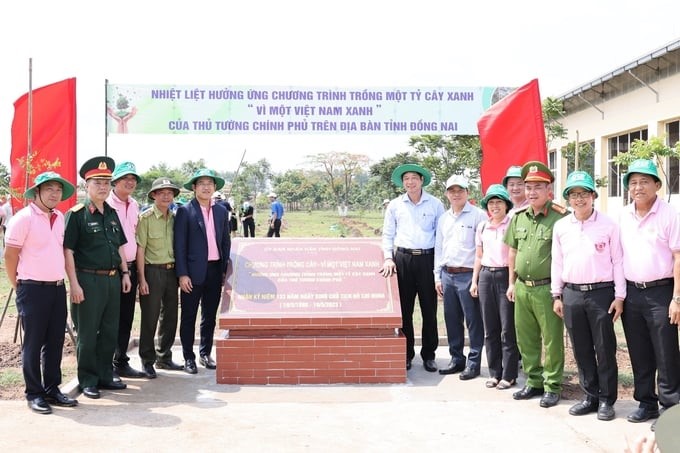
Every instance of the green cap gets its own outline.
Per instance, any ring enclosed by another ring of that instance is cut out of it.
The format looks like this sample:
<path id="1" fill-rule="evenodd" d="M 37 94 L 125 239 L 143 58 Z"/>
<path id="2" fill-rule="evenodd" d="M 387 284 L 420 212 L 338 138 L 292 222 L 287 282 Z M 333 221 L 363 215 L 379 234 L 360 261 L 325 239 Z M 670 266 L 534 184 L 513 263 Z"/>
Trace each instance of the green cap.
<path id="1" fill-rule="evenodd" d="M 509 177 L 510 178 L 518 178 L 522 179 L 522 167 L 520 166 L 512 166 L 510 167 L 509 167 L 505 176 L 502 180 L 502 184 L 506 189 L 507 187 Z"/>
<path id="2" fill-rule="evenodd" d="M 193 186 L 198 179 L 202 177 L 208 177 L 212 178 L 215 182 L 216 186 L 216 190 L 220 190 L 224 186 L 225 182 L 224 179 L 218 176 L 215 171 L 206 168 L 202 168 L 195 171 L 191 179 L 182 186 L 188 190 L 193 190 Z"/>
<path id="3" fill-rule="evenodd" d="M 595 185 L 592 177 L 587 173 L 583 171 L 574 171 L 568 175 L 565 187 L 563 191 L 563 197 L 568 200 L 568 195 L 570 190 L 576 187 L 580 187 L 594 193 L 597 199 L 598 194 L 595 189 Z"/>
<path id="4" fill-rule="evenodd" d="M 33 185 L 24 192 L 24 198 L 35 198 L 35 189 L 42 184 L 52 181 L 59 182 L 62 186 L 62 194 L 61 201 L 64 201 L 73 195 L 75 191 L 75 187 L 68 181 L 61 177 L 61 175 L 55 172 L 50 171 L 39 174 L 35 179 Z"/>
<path id="5" fill-rule="evenodd" d="M 431 173 L 424 168 L 416 164 L 404 164 L 397 167 L 393 172 L 391 177 L 392 181 L 395 185 L 399 187 L 403 187 L 403 183 L 402 179 L 404 174 L 407 172 L 414 172 L 420 174 L 423 178 L 423 186 L 429 185 L 431 180 Z"/>
<path id="6" fill-rule="evenodd" d="M 498 198 L 506 202 L 507 207 L 508 211 L 513 208 L 513 204 L 510 198 L 509 194 L 504 186 L 500 184 L 492 184 L 487 190 L 487 192 L 483 199 L 480 202 L 482 209 L 486 210 L 487 208 L 488 201 L 493 198 Z"/>
<path id="7" fill-rule="evenodd" d="M 169 178 L 165 177 L 155 179 L 152 183 L 152 185 L 147 195 L 149 200 L 155 200 L 152 196 L 153 192 L 160 189 L 172 189 L 175 197 L 180 193 L 179 187 L 174 184 Z"/>
<path id="8" fill-rule="evenodd" d="M 625 188 L 628 189 L 628 182 L 630 175 L 634 173 L 638 173 L 650 175 L 654 177 L 657 182 L 661 182 L 661 181 L 658 175 L 657 168 L 653 161 L 648 159 L 637 159 L 632 162 L 629 166 L 627 171 L 623 178 L 623 183 Z"/>
<path id="9" fill-rule="evenodd" d="M 137 183 L 141 183 L 141 178 L 137 173 L 135 165 L 132 162 L 126 161 L 118 164 L 115 168 L 112 174 L 112 183 L 114 183 L 119 179 L 127 175 L 133 175 L 136 177 Z"/>

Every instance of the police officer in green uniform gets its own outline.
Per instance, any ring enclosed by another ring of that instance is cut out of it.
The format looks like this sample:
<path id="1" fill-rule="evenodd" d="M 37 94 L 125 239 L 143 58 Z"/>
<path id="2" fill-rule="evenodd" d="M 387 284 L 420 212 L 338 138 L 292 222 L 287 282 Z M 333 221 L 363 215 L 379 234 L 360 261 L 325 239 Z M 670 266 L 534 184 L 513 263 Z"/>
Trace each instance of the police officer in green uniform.
<path id="1" fill-rule="evenodd" d="M 504 240 L 509 247 L 509 286 L 507 292 L 508 299 L 515 302 L 515 320 L 518 344 L 527 378 L 525 387 L 512 395 L 517 401 L 541 395 L 540 406 L 545 408 L 554 406 L 559 402 L 563 377 L 564 363 L 563 320 L 553 312 L 553 304 L 550 289 L 552 234 L 554 224 L 567 214 L 567 209 L 551 202 L 554 177 L 548 167 L 536 160 L 523 165 L 521 173 L 529 206 L 516 212 L 512 219 Z M 542 342 L 545 349 L 544 363 L 542 365 Z"/>
<path id="2" fill-rule="evenodd" d="M 85 181 L 87 196 L 84 202 L 77 205 L 67 212 L 64 242 L 64 250 L 66 269 L 70 284 L 71 314 L 77 333 L 77 372 L 80 387 L 86 397 L 95 399 L 100 397 L 100 389 L 120 390 L 126 388 L 126 384 L 113 380 L 111 360 L 116 347 L 119 319 L 120 292 L 130 291 L 131 284 L 123 249 L 126 239 L 117 214 L 105 201 L 111 189 L 111 176 L 116 163 L 110 157 L 95 157 L 84 163 L 79 173 Z M 121 280 L 119 272 L 124 276 Z"/>

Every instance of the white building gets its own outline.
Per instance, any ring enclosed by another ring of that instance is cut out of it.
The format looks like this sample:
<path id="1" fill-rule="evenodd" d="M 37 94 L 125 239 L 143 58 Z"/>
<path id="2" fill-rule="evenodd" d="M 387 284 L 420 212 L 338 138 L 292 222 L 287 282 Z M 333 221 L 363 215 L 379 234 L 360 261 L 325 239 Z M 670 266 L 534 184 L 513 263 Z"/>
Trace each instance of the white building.
<path id="1" fill-rule="evenodd" d="M 622 178 L 626 168 L 620 168 L 611 161 L 617 154 L 627 152 L 634 139 L 646 140 L 654 136 L 662 137 L 667 145 L 674 146 L 680 139 L 680 40 L 677 40 L 612 71 L 557 98 L 563 102 L 565 115 L 560 121 L 568 131 L 567 139 L 555 140 L 549 144 L 549 163 L 555 174 L 555 193 L 557 202 L 564 203 L 561 194 L 567 175 L 574 168 L 567 168 L 567 161 L 562 156 L 561 150 L 570 142 L 589 143 L 595 151 L 594 161 L 586 164 L 591 166 L 595 178 L 607 177 L 607 186 L 598 188 L 599 197 L 595 207 L 615 216 L 626 202 L 627 194 L 623 187 Z M 662 174 L 663 186 L 659 194 L 667 198 L 668 191 L 672 194 L 671 203 L 680 207 L 680 164 L 677 159 L 670 159 L 665 165 L 671 181 L 668 187 Z"/>

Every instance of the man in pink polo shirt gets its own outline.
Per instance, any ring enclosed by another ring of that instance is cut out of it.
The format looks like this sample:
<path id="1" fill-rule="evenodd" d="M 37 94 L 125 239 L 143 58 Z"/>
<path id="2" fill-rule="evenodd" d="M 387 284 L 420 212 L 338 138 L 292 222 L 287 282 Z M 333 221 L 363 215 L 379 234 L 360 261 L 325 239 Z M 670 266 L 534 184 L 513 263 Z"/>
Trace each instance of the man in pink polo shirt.
<path id="1" fill-rule="evenodd" d="M 658 404 L 665 408 L 676 405 L 680 398 L 680 350 L 678 344 L 678 325 L 680 321 L 680 218 L 676 209 L 656 195 L 662 184 L 652 160 L 639 159 L 632 162 L 623 178 L 624 187 L 628 189 L 632 203 L 625 207 L 621 214 L 619 221 L 624 258 L 623 265 L 624 276 L 627 281 L 627 293 L 622 321 L 634 376 L 634 399 L 639 402 L 639 408 L 627 417 L 629 422 L 637 423 L 657 418 L 660 414 Z"/>
<path id="2" fill-rule="evenodd" d="M 138 222 L 139 210 L 138 202 L 131 197 L 141 179 L 137 173 L 135 165 L 131 162 L 125 161 L 116 166 L 112 174 L 111 183 L 113 187 L 106 201 L 111 207 L 115 209 L 121 223 L 127 242 L 123 247 L 131 284 L 130 292 L 120 292 L 120 314 L 116 349 L 113 358 L 114 375 L 131 378 L 151 377 L 144 372 L 135 369 L 130 366 L 127 353 L 134 316 L 137 297 L 138 279 L 136 265 L 137 244 L 135 238 L 136 227 Z"/>
<path id="3" fill-rule="evenodd" d="M 37 413 L 48 414 L 52 412 L 50 404 L 69 407 L 77 405 L 77 401 L 66 396 L 60 390 L 62 353 L 67 316 L 66 293 L 64 284 L 65 262 L 63 249 L 64 227 L 64 215 L 55 208 L 58 203 L 72 196 L 75 190 L 73 185 L 54 172 L 46 172 L 37 176 L 34 184 L 24 194 L 24 198 L 35 198 L 32 202 L 13 216 L 7 227 L 5 257 L 7 274 L 11 285 L 16 291 L 16 305 L 21 316 L 24 333 L 24 341 L 22 353 L 22 367 L 26 387 L 25 391 L 29 409 Z"/>
<path id="4" fill-rule="evenodd" d="M 626 286 L 622 265 L 623 253 L 620 243 L 618 226 L 611 218 L 593 208 L 593 204 L 598 195 L 592 177 L 584 171 L 574 171 L 568 177 L 563 193 L 564 198 L 568 200 L 573 212 L 556 223 L 553 231 L 551 273 L 551 290 L 554 312 L 563 319 L 571 339 L 579 372 L 580 385 L 585 394 L 585 399 L 570 408 L 569 413 L 575 416 L 596 412 L 599 420 L 613 420 L 615 416 L 613 406 L 617 398 L 618 372 L 616 357 L 617 342 L 613 324 L 621 315 L 626 294 Z"/>

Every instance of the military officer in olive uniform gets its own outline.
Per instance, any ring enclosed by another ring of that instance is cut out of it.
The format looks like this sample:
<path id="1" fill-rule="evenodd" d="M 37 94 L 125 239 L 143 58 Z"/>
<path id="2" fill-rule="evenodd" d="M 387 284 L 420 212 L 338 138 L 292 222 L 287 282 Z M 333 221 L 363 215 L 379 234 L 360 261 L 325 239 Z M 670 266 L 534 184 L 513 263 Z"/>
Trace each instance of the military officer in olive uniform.
<path id="1" fill-rule="evenodd" d="M 116 164 L 110 157 L 95 157 L 84 163 L 79 172 L 85 183 L 87 195 L 85 201 L 74 206 L 67 214 L 64 241 L 64 253 L 67 273 L 70 285 L 71 313 L 77 332 L 77 372 L 80 387 L 87 398 L 100 398 L 100 389 L 120 390 L 127 387 L 123 382 L 113 380 L 111 361 L 117 342 L 119 319 L 120 291 L 130 291 L 131 283 L 123 249 L 126 239 L 118 215 L 105 201 L 111 189 L 111 176 Z"/>
<path id="2" fill-rule="evenodd" d="M 504 240 L 509 247 L 509 286 L 507 292 L 508 299 L 515 302 L 515 322 L 518 344 L 527 380 L 524 388 L 512 395 L 514 399 L 520 400 L 542 395 L 539 406 L 547 408 L 554 406 L 559 402 L 563 377 L 564 366 L 563 321 L 554 311 L 550 285 L 553 227 L 556 222 L 567 214 L 566 208 L 552 203 L 551 199 L 554 177 L 548 167 L 536 160 L 524 164 L 521 172 L 529 205 L 515 213 L 507 230 Z M 545 349 L 544 362 L 542 363 L 542 345 Z"/>

